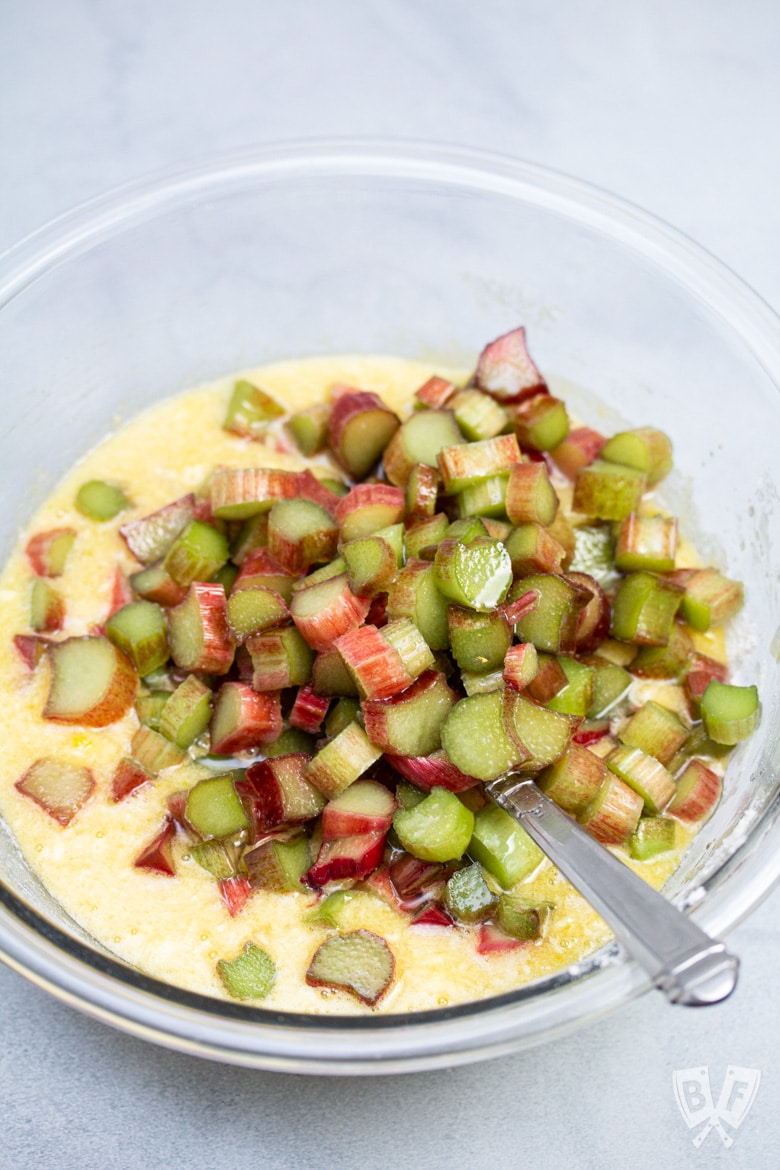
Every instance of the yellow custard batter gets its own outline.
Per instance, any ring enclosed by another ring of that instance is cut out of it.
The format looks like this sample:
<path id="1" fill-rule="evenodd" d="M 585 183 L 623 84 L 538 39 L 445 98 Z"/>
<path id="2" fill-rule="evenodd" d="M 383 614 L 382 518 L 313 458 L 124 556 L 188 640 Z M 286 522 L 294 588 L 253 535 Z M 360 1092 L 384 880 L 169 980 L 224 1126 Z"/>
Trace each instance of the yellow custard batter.
<path id="1" fill-rule="evenodd" d="M 378 897 L 365 892 L 351 900 L 340 916 L 339 929 L 369 928 L 385 938 L 395 957 L 395 981 L 375 1009 L 366 1008 L 347 994 L 308 987 L 303 977 L 317 947 L 331 933 L 325 925 L 303 922 L 302 914 L 315 902 L 312 893 L 272 894 L 256 890 L 237 916 L 231 919 L 213 877 L 188 857 L 181 835 L 175 845 L 176 878 L 134 868 L 133 860 L 161 827 L 168 796 L 208 773 L 197 763 L 171 769 L 118 804 L 110 800 L 110 781 L 118 759 L 126 755 L 138 721 L 132 709 L 124 718 L 101 731 L 62 726 L 41 719 L 50 678 L 46 658 L 31 673 L 14 649 L 12 635 L 29 629 L 29 596 L 32 574 L 23 548 L 33 533 L 67 525 L 79 533 L 56 586 L 64 598 L 67 616 L 61 637 L 85 634 L 108 613 L 116 566 L 130 574 L 139 567 L 117 535 L 115 523 L 99 524 L 84 518 L 73 505 L 77 490 L 88 479 L 104 479 L 122 486 L 133 505 L 117 522 L 138 518 L 201 486 L 215 466 L 304 468 L 305 462 L 289 441 L 286 451 L 228 434 L 221 427 L 234 376 L 166 401 L 126 424 L 81 462 L 67 476 L 31 521 L 0 579 L 0 681 L 6 729 L 0 765 L 0 809 L 31 866 L 68 913 L 115 955 L 146 973 L 180 987 L 219 997 L 227 995 L 215 969 L 218 959 L 233 959 L 249 939 L 268 952 L 278 968 L 275 984 L 263 1006 L 310 1013 L 401 1012 L 434 1008 L 502 993 L 568 965 L 601 945 L 610 935 L 602 920 L 546 860 L 517 889 L 533 900 L 550 900 L 555 906 L 544 939 L 506 953 L 478 955 L 473 929 L 411 925 Z M 322 399 L 332 383 L 344 383 L 375 392 L 404 416 L 412 393 L 434 372 L 461 381 L 464 373 L 395 358 L 335 357 L 286 362 L 242 373 L 291 411 Z M 97 783 L 94 795 L 65 828 L 13 786 L 35 759 L 49 755 L 90 767 Z M 629 863 L 654 885 L 660 887 L 677 865 L 691 832 L 679 825 L 679 849 L 648 863 Z"/>

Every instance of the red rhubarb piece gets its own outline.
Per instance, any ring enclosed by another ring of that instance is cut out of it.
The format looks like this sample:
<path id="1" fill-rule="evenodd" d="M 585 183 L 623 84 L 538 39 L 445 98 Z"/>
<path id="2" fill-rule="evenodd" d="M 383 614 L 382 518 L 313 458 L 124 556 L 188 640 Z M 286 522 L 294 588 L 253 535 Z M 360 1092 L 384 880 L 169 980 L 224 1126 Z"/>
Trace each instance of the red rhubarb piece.
<path id="1" fill-rule="evenodd" d="M 536 394 L 547 391 L 546 383 L 529 354 L 526 342 L 526 329 L 521 326 L 505 334 L 488 344 L 480 354 L 475 375 L 477 386 L 501 402 L 517 402 Z"/>
<path id="2" fill-rule="evenodd" d="M 137 868 L 144 869 L 167 876 L 176 876 L 173 861 L 172 844 L 175 833 L 175 822 L 171 817 L 167 816 L 161 830 L 136 858 L 133 864 Z"/>

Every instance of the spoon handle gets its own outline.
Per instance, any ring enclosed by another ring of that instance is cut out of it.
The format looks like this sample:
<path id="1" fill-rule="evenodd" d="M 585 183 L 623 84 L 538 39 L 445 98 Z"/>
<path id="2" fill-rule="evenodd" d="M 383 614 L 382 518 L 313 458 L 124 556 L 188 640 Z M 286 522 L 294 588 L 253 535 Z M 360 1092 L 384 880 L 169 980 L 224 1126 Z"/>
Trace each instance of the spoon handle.
<path id="1" fill-rule="evenodd" d="M 494 801 L 512 815 L 561 871 L 613 929 L 619 939 L 671 1002 L 692 1006 L 712 1005 L 728 997 L 736 985 L 739 960 L 727 951 L 724 944 L 713 939 L 587 833 L 527 778 L 511 776 L 484 785 Z"/>

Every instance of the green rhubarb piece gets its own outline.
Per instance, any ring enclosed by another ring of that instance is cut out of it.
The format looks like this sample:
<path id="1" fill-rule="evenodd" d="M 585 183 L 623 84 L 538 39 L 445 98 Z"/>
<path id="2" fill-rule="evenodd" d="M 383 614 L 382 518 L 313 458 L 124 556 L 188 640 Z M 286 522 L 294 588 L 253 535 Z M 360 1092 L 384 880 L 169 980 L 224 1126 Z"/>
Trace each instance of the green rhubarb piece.
<path id="1" fill-rule="evenodd" d="M 508 894 L 501 894 L 496 912 L 496 925 L 506 934 L 523 942 L 529 942 L 542 937 L 553 907 L 551 902 L 529 902 L 522 898 L 518 898 Z"/>
<path id="2" fill-rule="evenodd" d="M 443 449 L 463 442 L 463 437 L 452 413 L 448 410 L 425 410 L 416 412 L 404 421 L 390 440 L 383 457 L 385 471 L 390 482 L 398 486 L 404 486 L 413 466 L 422 463 L 436 467 L 438 454 Z"/>
<path id="3" fill-rule="evenodd" d="M 643 472 L 634 468 L 598 459 L 579 471 L 576 478 L 572 502 L 572 510 L 603 520 L 622 520 L 638 509 L 646 486 L 646 478 Z"/>
<path id="4" fill-rule="evenodd" d="M 178 585 L 187 588 L 195 581 L 208 582 L 214 575 L 228 560 L 228 546 L 224 535 L 210 524 L 197 520 L 192 520 L 173 541 L 162 562 L 162 566 Z"/>
<path id="5" fill-rule="evenodd" d="M 317 402 L 292 414 L 287 424 L 296 444 L 303 455 L 309 457 L 322 451 L 327 446 L 328 432 L 328 422 L 330 414 L 330 404 L 326 402 Z"/>
<path id="6" fill-rule="evenodd" d="M 131 756 L 150 772 L 156 773 L 164 769 L 182 764 L 187 758 L 185 752 L 152 727 L 142 724 L 135 733 L 131 741 Z"/>
<path id="7" fill-rule="evenodd" d="M 437 587 L 449 600 L 472 609 L 488 612 L 496 607 L 506 596 L 512 581 L 512 570 L 510 558 L 503 543 L 487 538 L 479 538 L 469 544 L 449 539 L 442 541 L 437 548 L 434 563 Z"/>
<path id="8" fill-rule="evenodd" d="M 316 740 L 315 736 L 295 727 L 288 727 L 283 730 L 278 738 L 272 742 L 263 745 L 263 755 L 267 758 L 272 758 L 283 755 L 299 753 L 304 753 L 310 756 L 314 753 Z"/>
<path id="9" fill-rule="evenodd" d="M 418 559 L 411 559 L 398 573 L 388 590 L 387 609 L 388 618 L 408 617 L 416 625 L 429 647 L 434 651 L 447 649 L 449 645 L 448 602 L 439 589 L 433 563 Z"/>
<path id="10" fill-rule="evenodd" d="M 225 591 L 226 595 L 229 595 L 235 583 L 239 573 L 238 567 L 231 562 L 227 562 L 212 576 L 211 581 L 222 585 Z"/>
<path id="11" fill-rule="evenodd" d="M 632 858 L 642 861 L 650 860 L 662 853 L 667 852 L 675 848 L 676 844 L 676 829 L 677 823 L 672 817 L 657 816 L 641 817 L 637 827 L 626 843 L 629 854 Z"/>
<path id="12" fill-rule="evenodd" d="M 227 600 L 227 618 L 231 631 L 238 642 L 242 642 L 253 635 L 283 624 L 289 620 L 289 611 L 282 597 L 271 588 L 258 584 L 252 584 L 233 590 Z"/>
<path id="13" fill-rule="evenodd" d="M 436 787 L 418 804 L 411 808 L 396 810 L 393 819 L 393 827 L 404 849 L 412 855 L 427 861 L 442 862 L 459 859 L 468 847 L 474 827 L 474 814 L 451 792 L 446 789 Z"/>
<path id="14" fill-rule="evenodd" d="M 410 809 L 421 803 L 426 797 L 425 793 L 410 783 L 402 780 L 397 785 L 395 793 L 397 804 L 399 809 Z"/>
<path id="15" fill-rule="evenodd" d="M 462 671 L 460 681 L 467 696 L 501 690 L 506 686 L 502 668 L 487 672 L 480 672 Z"/>
<path id="16" fill-rule="evenodd" d="M 207 729 L 211 715 L 212 690 L 194 674 L 189 674 L 170 696 L 161 713 L 159 727 L 160 732 L 182 749 L 188 748 Z"/>
<path id="17" fill-rule="evenodd" d="M 620 523 L 615 546 L 615 565 L 622 572 L 643 570 L 660 573 L 669 572 L 674 569 L 677 544 L 677 520 L 671 517 L 638 515 L 633 513 Z"/>
<path id="18" fill-rule="evenodd" d="M 586 598 L 582 589 L 573 582 L 554 574 L 533 574 L 516 581 L 510 590 L 508 600 L 514 601 L 530 590 L 536 591 L 537 599 L 534 608 L 515 623 L 515 634 L 520 641 L 533 643 L 538 650 L 554 653 L 574 651 L 575 645 L 577 618 Z"/>
<path id="19" fill-rule="evenodd" d="M 618 585 L 612 604 L 611 627 L 612 636 L 622 641 L 648 645 L 664 646 L 668 643 L 672 630 L 675 615 L 679 607 L 682 595 L 682 588 L 673 582 L 646 572 L 636 572 L 624 577 Z"/>
<path id="20" fill-rule="evenodd" d="M 570 425 L 567 409 L 564 402 L 551 394 L 539 394 L 517 408 L 511 413 L 517 438 L 523 448 L 538 451 L 551 451 L 563 441 L 569 433 Z"/>
<path id="21" fill-rule="evenodd" d="M 565 549 L 552 535 L 547 528 L 535 523 L 520 524 L 510 532 L 506 539 L 506 545 L 515 579 L 538 573 L 547 574 L 560 572 L 565 558 Z"/>
<path id="22" fill-rule="evenodd" d="M 294 625 L 251 636 L 246 645 L 253 662 L 254 671 L 252 684 L 255 690 L 262 691 L 277 690 L 306 684 L 311 678 L 314 652 Z"/>
<path id="23" fill-rule="evenodd" d="M 498 903 L 498 895 L 493 892 L 486 881 L 480 864 L 474 863 L 455 872 L 447 881 L 444 897 L 445 905 L 455 919 L 463 923 L 472 924 L 479 923 L 490 917 Z"/>
<path id="24" fill-rule="evenodd" d="M 557 513 L 559 505 L 558 496 L 550 481 L 546 466 L 543 462 L 528 462 L 514 465 L 510 473 L 506 501 L 506 509 L 509 519 L 513 524 L 536 523 L 545 526 L 551 523 Z"/>
<path id="25" fill-rule="evenodd" d="M 169 656 L 167 627 L 163 611 L 158 604 L 144 600 L 127 603 L 114 613 L 105 624 L 106 637 L 132 660 L 142 678 L 167 663 Z"/>
<path id="26" fill-rule="evenodd" d="M 466 440 L 475 441 L 491 438 L 505 430 L 509 422 L 509 412 L 490 396 L 476 389 L 467 388 L 459 391 L 449 400 L 448 406 L 453 412 L 457 423 Z"/>
<path id="27" fill-rule="evenodd" d="M 219 960 L 217 964 L 218 973 L 229 995 L 234 998 L 242 1000 L 266 997 L 272 989 L 276 975 L 275 963 L 265 951 L 249 941 L 244 944 L 243 951 L 233 960 Z"/>
<path id="28" fill-rule="evenodd" d="M 572 572 L 582 572 L 592 576 L 600 585 L 611 585 L 615 578 L 614 541 L 611 525 L 582 525 L 574 528 L 575 548 L 574 555 L 569 567 Z"/>
<path id="29" fill-rule="evenodd" d="M 516 436 L 512 433 L 470 443 L 459 443 L 454 446 L 444 448 L 438 453 L 437 460 L 446 493 L 453 494 L 493 476 L 507 471 L 511 465 L 521 461 L 521 454 Z"/>
<path id="30" fill-rule="evenodd" d="M 462 489 L 457 495 L 459 517 L 475 517 L 504 518 L 506 514 L 506 501 L 509 478 L 508 473 L 502 472 Z"/>
<path id="31" fill-rule="evenodd" d="M 591 704 L 586 713 L 587 719 L 601 719 L 616 712 L 618 705 L 627 698 L 632 682 L 632 675 L 621 666 L 596 656 L 595 656 L 588 661 L 593 668 L 593 692 Z"/>
<path id="32" fill-rule="evenodd" d="M 359 893 L 352 890 L 342 889 L 333 892 L 318 900 L 314 907 L 306 915 L 306 922 L 319 923 L 337 929 L 341 923 L 342 914 L 346 907 L 360 897 Z"/>
<path id="33" fill-rule="evenodd" d="M 471 544 L 476 540 L 489 537 L 487 527 L 481 518 L 474 516 L 468 516 L 460 518 L 449 523 L 446 533 L 446 538 L 450 540 L 456 540 L 466 544 Z"/>
<path id="34" fill-rule="evenodd" d="M 427 554 L 425 550 L 434 549 L 447 534 L 450 524 L 447 516 L 443 513 L 437 513 L 432 516 L 416 520 L 406 530 L 404 536 L 404 545 L 407 559 L 418 558 Z"/>
<path id="35" fill-rule="evenodd" d="M 405 558 L 404 551 L 404 534 L 405 530 L 402 521 L 376 530 L 375 532 L 371 534 L 373 538 L 381 539 L 387 542 L 393 550 L 396 558 L 396 565 L 399 569 L 404 563 Z"/>
<path id="36" fill-rule="evenodd" d="M 250 553 L 258 549 L 267 547 L 268 511 L 252 516 L 243 523 L 238 534 L 233 540 L 230 547 L 231 558 L 237 565 L 241 565 Z"/>
<path id="37" fill-rule="evenodd" d="M 672 446 L 667 434 L 652 427 L 641 427 L 616 434 L 606 442 L 599 452 L 601 460 L 635 469 L 646 475 L 648 486 L 654 485 L 667 475 L 672 466 Z"/>
<path id="38" fill-rule="evenodd" d="M 285 415 L 284 409 L 267 393 L 246 380 L 242 379 L 235 382 L 223 424 L 224 429 L 249 438 L 261 438 L 270 422 Z"/>
<path id="39" fill-rule="evenodd" d="M 645 753 L 654 757 L 666 766 L 683 746 L 688 736 L 688 729 L 673 711 L 653 700 L 649 700 L 644 706 L 634 713 L 620 731 L 619 736 L 622 743 L 628 746 L 640 748 Z"/>
<path id="40" fill-rule="evenodd" d="M 546 706 L 551 710 L 570 715 L 585 717 L 592 704 L 594 687 L 594 668 L 572 657 L 558 656 L 558 661 L 567 678 L 566 685 L 547 702 Z"/>
<path id="41" fill-rule="evenodd" d="M 757 686 L 741 686 L 721 683 L 714 679 L 708 684 L 701 701 L 701 713 L 704 726 L 709 737 L 717 744 L 734 745 L 748 738 L 758 726 L 760 719 L 760 708 Z"/>
<path id="42" fill-rule="evenodd" d="M 189 850 L 190 855 L 195 862 L 218 880 L 226 880 L 236 875 L 238 871 L 239 850 L 233 842 L 213 839 L 205 841 L 198 842 L 191 846 Z"/>
<path id="43" fill-rule="evenodd" d="M 98 480 L 91 480 L 81 485 L 76 496 L 75 503 L 76 509 L 89 519 L 99 522 L 104 522 L 112 519 L 128 506 L 129 501 L 120 487 Z"/>
<path id="44" fill-rule="evenodd" d="M 382 750 L 370 742 L 364 730 L 357 721 L 353 721 L 333 739 L 326 743 L 309 762 L 304 772 L 305 778 L 330 800 L 337 796 L 369 768 L 382 754 Z"/>
<path id="45" fill-rule="evenodd" d="M 203 838 L 214 837 L 220 838 L 242 831 L 251 825 L 236 789 L 233 777 L 227 774 L 198 782 L 189 792 L 185 809 L 186 820 Z"/>
<path id="46" fill-rule="evenodd" d="M 575 724 L 572 717 L 564 713 L 539 706 L 521 694 L 508 688 L 505 693 L 503 708 L 503 721 L 506 732 L 521 755 L 521 767 L 524 772 L 538 771 L 560 758 L 569 745 Z"/>
<path id="47" fill-rule="evenodd" d="M 163 690 L 151 690 L 150 692 L 139 695 L 135 702 L 135 710 L 140 723 L 159 732 L 159 724 L 162 711 L 172 692 Z"/>
<path id="48" fill-rule="evenodd" d="M 392 981 L 394 972 L 394 960 L 392 952 L 383 938 L 366 929 L 331 936 L 322 943 L 315 953 L 306 974 L 306 982 L 313 986 L 324 986 L 347 991 L 369 1006 L 373 1006 L 387 989 Z"/>
<path id="49" fill-rule="evenodd" d="M 675 784 L 670 772 L 654 757 L 649 755 L 638 748 L 622 745 L 613 749 L 604 759 L 607 767 L 642 798 L 646 810 L 653 815 L 661 812 L 668 804 L 675 794 Z"/>
<path id="50" fill-rule="evenodd" d="M 376 535 L 366 537 L 349 541 L 340 547 L 340 553 L 346 564 L 350 588 L 356 596 L 366 596 L 370 597 L 379 592 L 386 592 L 395 576 L 398 568 L 397 552 L 388 541 Z"/>
<path id="51" fill-rule="evenodd" d="M 338 651 L 333 648 L 316 654 L 311 667 L 311 681 L 316 694 L 328 696 L 335 696 L 358 697 L 357 686 L 353 677 Z"/>
<path id="52" fill-rule="evenodd" d="M 245 853 L 243 859 L 250 882 L 255 887 L 277 892 L 302 891 L 301 880 L 312 864 L 311 842 L 304 832 L 288 840 L 269 839 Z"/>
<path id="53" fill-rule="evenodd" d="M 668 643 L 664 646 L 643 645 L 630 663 L 632 672 L 642 677 L 667 679 L 677 681 L 683 678 L 687 672 L 694 651 L 693 642 L 687 628 L 676 621 L 672 623 Z M 603 644 L 599 651 L 603 653 Z"/>
<path id="54" fill-rule="evenodd" d="M 460 700 L 449 712 L 441 730 L 442 745 L 452 763 L 461 771 L 483 781 L 493 780 L 517 767 L 524 755 L 505 732 L 502 719 L 502 691 L 492 691 L 487 693 L 477 693 Z"/>
<path id="55" fill-rule="evenodd" d="M 501 669 L 505 654 L 512 641 L 512 634 L 501 613 L 495 610 L 491 613 L 480 613 L 454 605 L 449 605 L 448 612 L 449 642 L 452 654 L 461 670 L 478 673 L 483 673 Z"/>
<path id="56" fill-rule="evenodd" d="M 335 554 L 339 533 L 338 525 L 326 509 L 313 501 L 303 498 L 278 500 L 270 509 L 268 529 L 268 549 L 272 556 L 285 568 L 294 573 L 307 571 L 310 565 L 331 561 Z"/>
<path id="57" fill-rule="evenodd" d="M 543 861 L 544 855 L 521 826 L 506 811 L 491 803 L 478 811 L 475 816 L 474 832 L 468 847 L 468 854 L 494 877 L 504 889 L 510 889 L 527 876 Z"/>
<path id="58" fill-rule="evenodd" d="M 52 632 L 62 627 L 65 611 L 65 605 L 62 596 L 46 577 L 36 577 L 32 583 L 30 591 L 30 625 L 33 630 L 39 633 Z"/>
<path id="59" fill-rule="evenodd" d="M 743 587 L 741 582 L 729 579 L 714 569 L 709 568 L 695 571 L 685 584 L 685 591 L 680 606 L 680 614 L 690 627 L 698 632 L 706 632 L 713 626 L 719 626 L 732 617 L 743 605 Z"/>
<path id="60" fill-rule="evenodd" d="M 562 757 L 547 768 L 537 779 L 538 786 L 561 808 L 574 815 L 582 814 L 599 792 L 607 773 L 606 765 L 598 756 L 579 744 L 571 743 Z"/>
<path id="61" fill-rule="evenodd" d="M 328 738 L 333 738 L 337 735 L 356 718 L 360 710 L 360 700 L 356 697 L 342 695 L 337 698 L 336 702 L 332 704 L 327 714 L 324 727 L 325 733 Z"/>

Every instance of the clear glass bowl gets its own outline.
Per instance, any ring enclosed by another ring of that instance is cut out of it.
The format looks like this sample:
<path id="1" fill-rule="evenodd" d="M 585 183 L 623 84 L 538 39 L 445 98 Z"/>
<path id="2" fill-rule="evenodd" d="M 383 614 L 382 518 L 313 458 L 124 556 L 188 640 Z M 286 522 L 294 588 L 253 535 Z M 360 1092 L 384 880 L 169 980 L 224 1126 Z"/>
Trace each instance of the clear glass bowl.
<path id="1" fill-rule="evenodd" d="M 189 385 L 241 367 L 290 356 L 357 351 L 471 362 L 485 341 L 522 322 L 529 327 L 533 356 L 544 371 L 574 382 L 573 406 L 582 420 L 605 428 L 627 423 L 657 424 L 674 436 L 677 469 L 664 489 L 664 502 L 679 513 L 703 552 L 747 585 L 747 606 L 731 631 L 737 681 L 759 683 L 763 707 L 762 728 L 733 758 L 723 801 L 668 888 L 706 930 L 721 937 L 757 904 L 780 874 L 778 767 L 779 644 L 777 437 L 780 432 L 780 326 L 767 306 L 723 266 L 663 223 L 591 187 L 533 166 L 462 150 L 366 143 L 285 146 L 218 161 L 99 199 L 38 232 L 0 259 L 0 350 L 3 355 L 1 464 L 4 500 L 0 556 L 7 556 L 17 530 L 65 470 L 111 429 L 115 421 Z M 133 971 L 88 938 L 52 901 L 24 864 L 8 834 L 0 833 L 0 953 L 11 966 L 75 1007 L 129 1031 L 177 1049 L 260 1068 L 333 1074 L 400 1071 L 448 1066 L 535 1044 L 596 1018 L 649 988 L 643 973 L 614 946 L 546 980 L 477 1003 L 410 1016 L 314 1017 L 247 1008 L 186 993 Z"/>

